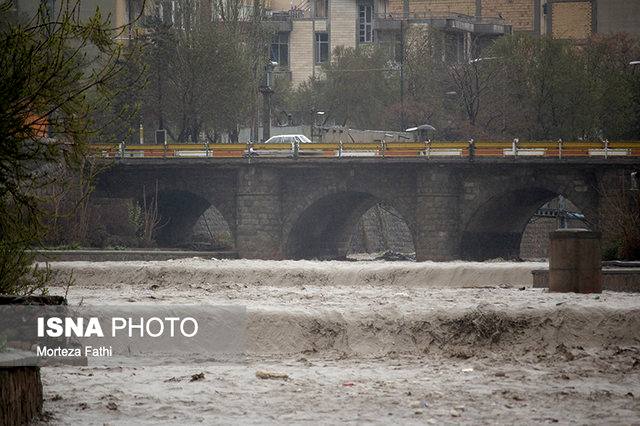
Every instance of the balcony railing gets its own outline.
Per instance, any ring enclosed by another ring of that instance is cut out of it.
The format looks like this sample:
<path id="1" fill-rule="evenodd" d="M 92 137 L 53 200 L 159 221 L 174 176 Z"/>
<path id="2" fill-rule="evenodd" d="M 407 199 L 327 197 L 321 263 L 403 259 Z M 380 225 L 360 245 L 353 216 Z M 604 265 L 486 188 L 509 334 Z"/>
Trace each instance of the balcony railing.
<path id="1" fill-rule="evenodd" d="M 401 22 L 418 23 L 424 23 L 432 25 L 436 28 L 447 31 L 466 31 L 470 32 L 497 35 L 506 34 L 511 32 L 511 27 L 504 19 L 489 17 L 478 17 L 456 13 L 444 14 L 436 14 L 421 12 L 416 12 L 405 14 L 401 12 L 376 13 L 374 24 L 374 29 L 379 30 L 399 30 Z"/>
<path id="2" fill-rule="evenodd" d="M 269 19 L 272 21 L 290 21 L 294 19 L 310 19 L 312 16 L 311 10 L 296 9 L 292 9 L 287 11 L 275 11 L 270 13 Z"/>
<path id="3" fill-rule="evenodd" d="M 443 20 L 452 19 L 470 23 L 479 24 L 507 25 L 506 21 L 497 17 L 479 17 L 457 13 L 437 14 L 426 12 L 411 12 L 407 14 L 400 12 L 388 12 L 386 13 L 378 13 L 375 15 L 376 19 L 397 20 Z"/>

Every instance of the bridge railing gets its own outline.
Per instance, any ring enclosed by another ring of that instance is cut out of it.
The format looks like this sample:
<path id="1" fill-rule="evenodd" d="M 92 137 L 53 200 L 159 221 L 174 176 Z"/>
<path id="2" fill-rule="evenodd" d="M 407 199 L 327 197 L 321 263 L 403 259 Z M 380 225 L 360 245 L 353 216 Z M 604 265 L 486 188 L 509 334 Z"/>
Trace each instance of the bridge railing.
<path id="1" fill-rule="evenodd" d="M 505 157 L 541 157 L 560 158 L 583 157 L 640 157 L 640 141 L 613 142 L 563 141 L 515 141 L 439 141 L 405 142 L 345 143 L 266 144 L 237 143 L 233 144 L 177 144 L 155 145 L 96 144 L 90 146 L 90 151 L 96 156 L 108 158 L 250 158 L 258 157 L 273 158 L 281 157 L 288 158 L 320 157 L 325 158 L 360 157 L 408 158 L 421 157 L 429 158 L 446 157 Z"/>

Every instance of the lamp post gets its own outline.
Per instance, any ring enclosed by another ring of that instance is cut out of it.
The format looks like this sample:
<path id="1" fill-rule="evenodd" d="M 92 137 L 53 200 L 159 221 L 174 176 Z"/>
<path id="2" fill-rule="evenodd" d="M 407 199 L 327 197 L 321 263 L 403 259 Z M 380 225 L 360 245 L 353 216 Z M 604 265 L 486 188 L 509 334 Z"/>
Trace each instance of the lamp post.
<path id="1" fill-rule="evenodd" d="M 401 112 L 401 129 L 405 129 L 406 127 L 405 101 L 404 96 L 404 58 L 405 54 L 404 31 L 404 23 L 405 17 L 404 15 L 400 22 L 400 90 Z"/>
<path id="2" fill-rule="evenodd" d="M 321 119 L 325 114 L 325 112 L 323 111 L 317 111 L 313 116 L 313 121 L 311 127 L 311 139 L 313 140 L 314 136 L 320 136 L 321 139 L 322 137 L 322 132 L 317 132 L 317 135 L 314 129 L 319 126 L 317 124 L 317 120 Z"/>
<path id="3" fill-rule="evenodd" d="M 274 92 L 272 87 L 273 85 L 273 70 L 279 64 L 276 62 L 269 62 L 265 67 L 265 76 L 262 84 L 259 88 L 260 93 L 262 93 L 263 97 L 262 125 L 263 129 L 263 141 L 270 139 L 271 125 L 271 96 Z"/>

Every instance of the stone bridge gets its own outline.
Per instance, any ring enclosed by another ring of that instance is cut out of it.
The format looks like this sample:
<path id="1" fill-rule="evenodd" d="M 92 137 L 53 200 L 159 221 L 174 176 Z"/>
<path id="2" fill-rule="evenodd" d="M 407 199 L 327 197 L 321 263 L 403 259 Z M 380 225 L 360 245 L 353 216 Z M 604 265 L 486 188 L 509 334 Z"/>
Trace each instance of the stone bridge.
<path id="1" fill-rule="evenodd" d="M 346 255 L 353 230 L 360 217 L 379 201 L 393 206 L 411 230 L 418 260 L 510 258 L 518 256 L 522 233 L 530 218 L 539 207 L 559 195 L 566 197 L 582 211 L 593 229 L 600 229 L 608 214 L 606 198 L 610 192 L 629 185 L 630 171 L 638 170 L 640 159 L 478 159 L 474 162 L 462 159 L 355 159 L 224 159 L 119 159 L 98 177 L 95 197 L 141 198 L 144 186 L 147 195 L 152 194 L 157 183 L 159 212 L 166 223 L 159 231 L 157 239 L 160 246 L 176 245 L 188 237 L 192 228 L 204 211 L 213 205 L 228 223 L 237 251 L 241 257 L 266 259 L 341 258 Z"/>

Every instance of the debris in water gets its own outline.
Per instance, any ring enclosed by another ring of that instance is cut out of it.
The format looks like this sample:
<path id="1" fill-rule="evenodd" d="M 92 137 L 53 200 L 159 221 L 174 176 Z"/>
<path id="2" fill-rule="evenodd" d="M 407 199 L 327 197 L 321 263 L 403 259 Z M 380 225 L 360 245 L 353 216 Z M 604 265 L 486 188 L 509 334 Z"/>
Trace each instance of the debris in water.
<path id="1" fill-rule="evenodd" d="M 529 320 L 518 318 L 513 318 L 504 313 L 485 309 L 478 307 L 459 318 L 449 321 L 448 325 L 453 328 L 454 336 L 459 337 L 470 336 L 477 341 L 488 340 L 493 343 L 498 342 L 503 334 L 508 333 L 513 333 L 526 327 Z"/>
<path id="2" fill-rule="evenodd" d="M 562 343 L 556 347 L 556 353 L 563 355 L 566 361 L 573 361 L 575 358 L 574 354 L 568 350 L 566 346 Z"/>
<path id="3" fill-rule="evenodd" d="M 374 260 L 398 261 L 415 261 L 416 259 L 415 253 L 410 253 L 408 254 L 387 250 L 374 258 Z"/>
<path id="4" fill-rule="evenodd" d="M 191 377 L 191 382 L 197 381 L 204 380 L 205 376 L 203 372 L 199 372 L 201 373 L 193 374 Z"/>
<path id="5" fill-rule="evenodd" d="M 257 378 L 262 379 L 273 379 L 288 380 L 289 378 L 288 374 L 284 373 L 280 373 L 264 371 L 257 371 L 255 374 Z"/>
<path id="6" fill-rule="evenodd" d="M 118 408 L 117 404 L 113 402 L 110 402 L 106 404 L 107 409 L 114 411 L 118 409 Z"/>

